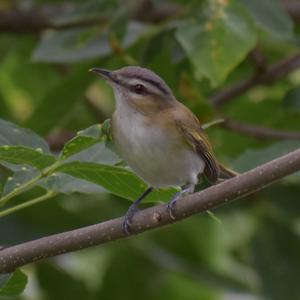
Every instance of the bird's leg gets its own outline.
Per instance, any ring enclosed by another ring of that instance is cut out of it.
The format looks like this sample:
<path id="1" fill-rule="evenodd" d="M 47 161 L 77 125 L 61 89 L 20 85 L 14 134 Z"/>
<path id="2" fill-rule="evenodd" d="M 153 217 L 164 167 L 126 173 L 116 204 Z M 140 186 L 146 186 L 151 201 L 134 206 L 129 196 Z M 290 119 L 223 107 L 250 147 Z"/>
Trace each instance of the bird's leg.
<path id="1" fill-rule="evenodd" d="M 125 216 L 123 224 L 123 230 L 124 230 L 126 234 L 130 234 L 130 226 L 134 215 L 138 210 L 138 206 L 140 203 L 153 189 L 152 187 L 149 187 L 136 201 L 131 204 Z"/>
<path id="2" fill-rule="evenodd" d="M 174 220 L 175 220 L 174 212 L 175 206 L 176 203 L 178 199 L 188 194 L 190 194 L 194 192 L 195 185 L 193 184 L 187 184 L 183 186 L 182 186 L 180 191 L 176 193 L 174 197 L 172 199 L 167 205 L 167 209 L 171 218 Z"/>

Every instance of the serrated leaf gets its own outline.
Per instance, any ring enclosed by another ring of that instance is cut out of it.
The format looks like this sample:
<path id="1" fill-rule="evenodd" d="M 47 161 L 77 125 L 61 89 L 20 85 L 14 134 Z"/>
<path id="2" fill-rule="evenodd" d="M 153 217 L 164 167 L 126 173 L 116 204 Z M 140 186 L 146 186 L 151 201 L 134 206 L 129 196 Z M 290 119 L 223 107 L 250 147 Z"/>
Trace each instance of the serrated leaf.
<path id="1" fill-rule="evenodd" d="M 89 181 L 99 185 L 103 187 L 107 190 L 116 195 L 131 200 L 135 200 L 146 190 L 147 186 L 142 180 L 129 170 L 124 168 L 114 166 L 104 165 L 87 162 L 71 162 L 58 167 L 56 171 L 65 173 L 75 177 Z M 177 189 L 167 189 L 169 190 L 156 191 L 152 193 L 151 197 L 147 197 L 146 201 L 168 201 L 176 193 Z"/>
<path id="2" fill-rule="evenodd" d="M 35 133 L 28 129 L 20 127 L 10 122 L 0 119 L 0 146 L 6 146 L 4 145 L 13 146 L 21 146 L 37 149 L 39 148 L 43 150 L 43 152 L 50 153 L 49 148 L 46 142 L 39 136 Z"/>
<path id="3" fill-rule="evenodd" d="M 244 59 L 247 54 L 255 45 L 257 38 L 256 30 L 253 22 L 251 18 L 243 7 L 234 1 L 204 1 L 200 6 L 197 18 L 184 21 L 179 27 L 176 32 L 176 37 L 183 48 L 194 67 L 196 76 L 199 79 L 204 76 L 210 80 L 213 86 L 220 84 L 237 65 Z"/>
<path id="4" fill-rule="evenodd" d="M 279 39 L 291 41 L 294 39 L 293 34 L 293 22 L 280 1 L 276 0 L 263 0 L 265 1 L 257 0 L 241 0 L 241 3 L 247 7 L 257 24 L 261 29 L 269 33 L 274 37 Z"/>
<path id="5" fill-rule="evenodd" d="M 0 274 L 0 296 L 7 297 L 11 297 L 16 296 L 22 293 L 26 286 L 28 280 L 26 275 L 20 270 L 19 269 L 14 272 L 15 273 L 7 274 Z"/>
<path id="6" fill-rule="evenodd" d="M 34 149 L 24 147 L 20 146 L 6 146 L 8 145 L 0 147 L 0 161 L 3 160 L 3 161 L 15 164 L 30 165 L 35 167 L 40 170 L 42 170 L 47 167 L 54 163 L 56 160 L 54 156 L 48 154 L 44 154 L 40 148 Z"/>

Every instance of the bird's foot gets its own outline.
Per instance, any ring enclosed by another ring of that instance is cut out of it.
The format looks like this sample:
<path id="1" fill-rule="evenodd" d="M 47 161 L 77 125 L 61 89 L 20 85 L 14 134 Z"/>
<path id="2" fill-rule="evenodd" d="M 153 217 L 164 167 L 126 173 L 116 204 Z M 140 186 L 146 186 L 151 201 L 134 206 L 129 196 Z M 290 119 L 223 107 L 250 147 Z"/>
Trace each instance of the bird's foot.
<path id="1" fill-rule="evenodd" d="M 131 230 L 130 227 L 132 223 L 132 219 L 135 214 L 139 209 L 138 208 L 139 203 L 154 189 L 151 187 L 150 187 L 146 189 L 146 190 L 136 201 L 132 203 L 127 212 L 124 218 L 123 226 L 123 230 L 127 235 L 131 234 Z"/>
<path id="2" fill-rule="evenodd" d="M 190 184 L 187 185 L 182 187 L 180 191 L 176 193 L 174 197 L 172 199 L 167 205 L 167 210 L 172 220 L 175 220 L 176 218 L 174 212 L 175 214 L 175 207 L 177 200 L 184 196 L 193 192 L 194 190 L 194 185 Z"/>
<path id="3" fill-rule="evenodd" d="M 123 231 L 128 235 L 132 234 L 131 233 L 131 228 L 133 216 L 135 215 L 135 213 L 139 211 L 139 210 L 135 204 L 134 202 L 129 208 L 124 218 L 123 227 Z"/>
<path id="4" fill-rule="evenodd" d="M 175 206 L 177 201 L 181 196 L 181 192 L 178 192 L 167 205 L 167 210 L 172 220 L 175 220 L 176 219 L 174 214 L 175 210 Z"/>

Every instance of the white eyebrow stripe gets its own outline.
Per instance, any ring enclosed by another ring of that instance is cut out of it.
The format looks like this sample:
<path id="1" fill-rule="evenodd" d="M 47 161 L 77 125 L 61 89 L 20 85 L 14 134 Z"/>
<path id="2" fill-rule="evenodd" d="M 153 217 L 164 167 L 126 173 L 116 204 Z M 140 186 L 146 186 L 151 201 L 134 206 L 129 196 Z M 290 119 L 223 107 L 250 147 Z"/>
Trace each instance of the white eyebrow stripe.
<path id="1" fill-rule="evenodd" d="M 144 86 L 149 91 L 155 94 L 161 94 L 162 92 L 161 90 L 154 85 L 150 83 L 140 79 L 136 78 L 126 78 L 126 84 L 131 85 L 129 86 L 134 86 L 140 84 Z"/>

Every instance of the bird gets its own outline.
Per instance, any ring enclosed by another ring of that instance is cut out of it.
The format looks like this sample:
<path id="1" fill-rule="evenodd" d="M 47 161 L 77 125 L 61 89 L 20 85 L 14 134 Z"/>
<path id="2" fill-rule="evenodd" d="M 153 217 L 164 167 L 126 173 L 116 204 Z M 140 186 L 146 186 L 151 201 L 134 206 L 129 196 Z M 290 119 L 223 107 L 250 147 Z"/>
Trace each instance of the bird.
<path id="1" fill-rule="evenodd" d="M 140 197 L 130 205 L 123 222 L 123 230 L 130 235 L 133 217 L 138 210 L 139 203 L 156 188 L 180 187 L 180 190 L 168 204 L 167 208 L 171 218 L 175 219 L 174 211 L 177 200 L 187 194 L 193 193 L 196 186 L 203 176 L 212 184 L 218 182 L 222 173 L 227 178 L 237 176 L 236 172 L 227 168 L 217 161 L 210 142 L 199 121 L 192 111 L 176 99 L 171 89 L 161 77 L 149 69 L 137 66 L 128 66 L 115 70 L 109 70 L 95 67 L 89 70 L 104 78 L 113 90 L 116 102 L 116 107 L 111 120 L 111 126 L 112 136 L 118 153 L 126 162 L 131 169 L 148 184 L 148 187 Z"/>

